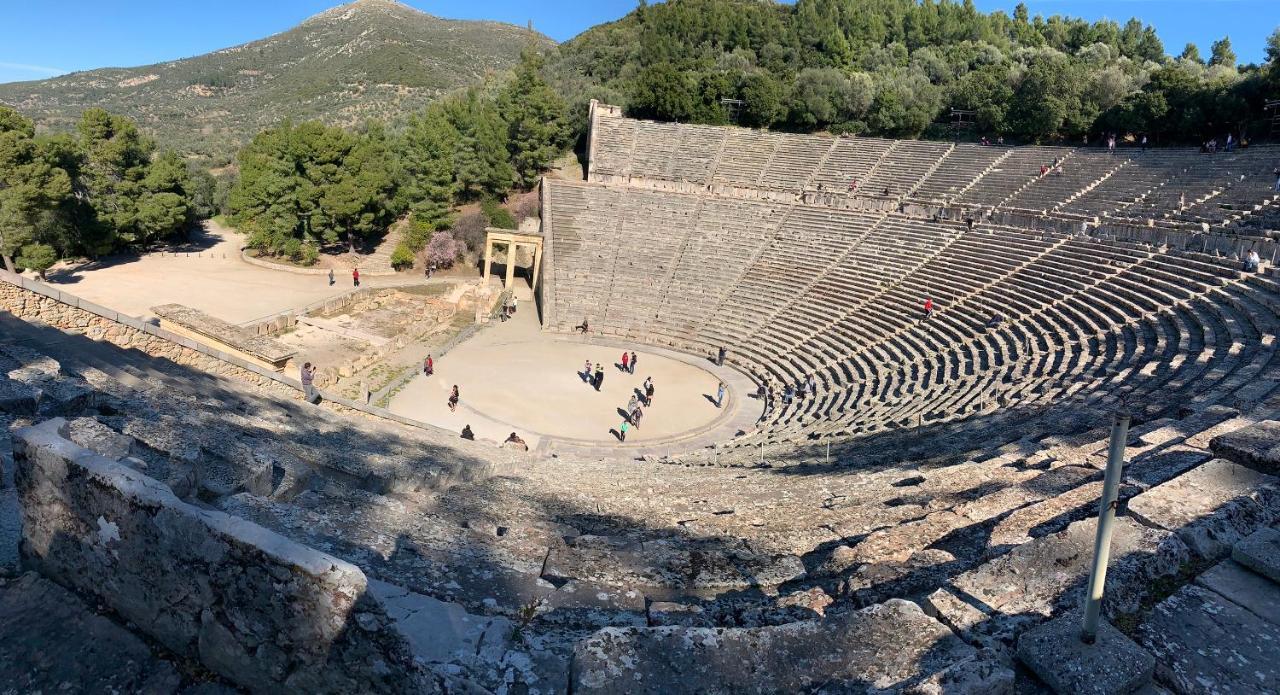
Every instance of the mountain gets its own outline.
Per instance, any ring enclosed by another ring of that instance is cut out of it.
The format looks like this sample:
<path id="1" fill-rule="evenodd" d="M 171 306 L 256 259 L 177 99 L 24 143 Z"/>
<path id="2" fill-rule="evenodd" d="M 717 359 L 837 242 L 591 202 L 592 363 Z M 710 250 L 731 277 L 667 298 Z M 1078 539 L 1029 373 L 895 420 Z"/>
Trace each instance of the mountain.
<path id="1" fill-rule="evenodd" d="M 0 84 L 0 103 L 12 106 L 50 130 L 70 130 L 84 109 L 97 106 L 131 117 L 163 145 L 217 161 L 225 160 L 259 130 L 285 119 L 322 119 L 330 124 L 351 125 L 370 118 L 392 120 L 447 91 L 480 82 L 486 73 L 511 68 L 524 47 L 532 44 L 541 49 L 554 46 L 552 39 L 516 26 L 497 22 L 441 19 L 391 0 L 359 0 L 315 15 L 291 30 L 257 41 L 195 57 L 141 67 L 96 69 L 39 81 Z"/>

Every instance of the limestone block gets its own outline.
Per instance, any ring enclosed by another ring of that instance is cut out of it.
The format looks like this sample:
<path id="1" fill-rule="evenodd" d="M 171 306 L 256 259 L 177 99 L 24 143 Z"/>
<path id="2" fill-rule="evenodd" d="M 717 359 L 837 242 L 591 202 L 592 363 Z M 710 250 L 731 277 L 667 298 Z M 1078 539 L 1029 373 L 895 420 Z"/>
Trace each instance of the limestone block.
<path id="1" fill-rule="evenodd" d="M 670 693 L 674 692 L 739 693 L 794 692 L 816 689 L 890 689 L 916 683 L 976 659 L 978 653 L 935 620 L 924 615 L 916 604 L 896 599 L 829 619 L 762 628 L 693 628 L 687 627 L 605 628 L 575 646 L 571 686 L 574 693 Z M 1003 667 L 992 665 L 991 673 L 999 673 Z"/>
<path id="2" fill-rule="evenodd" d="M 1251 570 L 1233 560 L 1228 560 L 1218 564 L 1196 578 L 1195 583 L 1224 597 L 1272 623 L 1280 625 L 1280 586 L 1275 583 L 1262 574 Z"/>
<path id="3" fill-rule="evenodd" d="M 538 619 L 554 624 L 571 624 L 577 626 L 601 627 L 612 626 L 643 626 L 647 624 L 644 594 L 633 588 L 622 588 L 594 585 L 588 582 L 569 581 L 544 598 L 537 608 Z"/>
<path id="4" fill-rule="evenodd" d="M 1146 622 L 1138 627 L 1137 640 L 1156 657 L 1156 677 L 1176 692 L 1215 693 L 1272 693 L 1280 691 L 1280 625 L 1268 621 L 1214 592 L 1197 585 L 1187 585 L 1154 607 Z"/>
<path id="5" fill-rule="evenodd" d="M 1271 528 L 1260 530 L 1235 544 L 1232 551 L 1232 558 L 1238 562 L 1258 573 L 1269 578 L 1274 582 L 1280 583 L 1280 530 Z"/>
<path id="6" fill-rule="evenodd" d="M 120 434 L 92 418 L 77 418 L 66 422 L 60 430 L 60 434 L 78 445 L 114 461 L 118 461 L 130 455 L 134 441 L 132 437 Z"/>
<path id="7" fill-rule="evenodd" d="M 15 415 L 34 415 L 42 392 L 37 387 L 14 380 L 0 374 L 0 411 Z"/>
<path id="8" fill-rule="evenodd" d="M 1271 420 L 1260 422 L 1217 436 L 1210 440 L 1209 446 L 1215 455 L 1267 473 L 1280 474 L 1280 421 Z"/>
<path id="9" fill-rule="evenodd" d="M 1153 656 L 1105 621 L 1101 621 L 1094 644 L 1085 644 L 1080 640 L 1081 618 L 1079 613 L 1072 612 L 1043 624 L 1023 634 L 1018 641 L 1017 653 L 1020 660 L 1057 693 L 1087 695 L 1121 695 L 1130 693 L 1150 682 L 1156 664 Z"/>
<path id="10" fill-rule="evenodd" d="M 704 610 L 701 605 L 680 603 L 655 601 L 648 605 L 648 624 L 653 627 L 666 626 L 701 627 L 709 628 L 714 626 L 714 620 Z"/>
<path id="11" fill-rule="evenodd" d="M 1280 510 L 1280 494 L 1273 488 L 1278 479 L 1223 459 L 1214 459 L 1131 499 L 1128 504 L 1128 514 L 1146 524 L 1175 532 L 1199 557 L 1215 560 L 1226 556 L 1234 543 L 1260 527 L 1269 523 Z"/>

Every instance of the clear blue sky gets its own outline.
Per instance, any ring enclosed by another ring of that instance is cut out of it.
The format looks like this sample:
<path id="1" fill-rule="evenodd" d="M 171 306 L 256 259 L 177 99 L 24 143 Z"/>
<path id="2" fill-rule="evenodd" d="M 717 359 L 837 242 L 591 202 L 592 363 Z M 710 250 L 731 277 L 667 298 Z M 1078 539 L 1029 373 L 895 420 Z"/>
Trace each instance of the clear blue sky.
<path id="1" fill-rule="evenodd" d="M 64 72 L 110 66 L 134 66 L 191 56 L 257 39 L 289 28 L 309 16 L 341 3 L 329 0 L 0 0 L 0 82 L 44 78 Z M 1261 62 L 1265 37 L 1280 24 L 1280 0 L 1026 0 L 1033 14 L 1067 14 L 1094 20 L 1105 17 L 1121 22 L 1135 15 L 1156 27 L 1169 52 L 1176 54 L 1187 41 L 1197 42 L 1207 58 L 1210 42 L 1228 34 L 1242 62 Z M 621 17 L 635 6 L 635 0 L 408 0 L 408 4 L 442 17 L 495 19 L 522 25 L 530 19 L 541 32 L 562 41 L 597 23 Z M 1003 9 L 1011 13 L 1018 0 L 975 0 L 982 11 Z"/>

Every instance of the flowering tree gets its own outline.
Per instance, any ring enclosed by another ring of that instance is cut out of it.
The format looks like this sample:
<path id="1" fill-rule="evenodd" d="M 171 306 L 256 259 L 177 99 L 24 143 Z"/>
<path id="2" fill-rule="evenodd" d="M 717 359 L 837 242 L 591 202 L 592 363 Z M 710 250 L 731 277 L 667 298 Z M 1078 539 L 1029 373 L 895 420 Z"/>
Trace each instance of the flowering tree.
<path id="1" fill-rule="evenodd" d="M 438 231 L 433 234 L 426 247 L 426 257 L 428 262 L 437 264 L 442 267 L 450 267 L 460 254 L 459 244 L 448 231 Z"/>

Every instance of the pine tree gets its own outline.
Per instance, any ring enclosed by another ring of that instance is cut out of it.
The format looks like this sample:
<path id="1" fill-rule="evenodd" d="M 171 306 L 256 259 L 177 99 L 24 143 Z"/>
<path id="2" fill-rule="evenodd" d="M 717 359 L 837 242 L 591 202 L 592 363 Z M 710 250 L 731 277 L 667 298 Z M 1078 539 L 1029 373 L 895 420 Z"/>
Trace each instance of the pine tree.
<path id="1" fill-rule="evenodd" d="M 421 116 L 413 115 L 403 136 L 401 160 L 404 176 L 403 194 L 412 212 L 412 224 L 426 232 L 446 228 L 452 219 L 450 214 L 458 186 L 454 174 L 454 154 L 459 137 L 441 104 L 432 104 Z"/>
<path id="2" fill-rule="evenodd" d="M 71 196 L 71 182 L 67 172 L 54 163 L 55 158 L 45 151 L 34 137 L 34 126 L 31 122 L 7 107 L 0 107 L 0 254 L 7 270 L 16 270 L 13 257 L 34 239 L 46 214 Z"/>
<path id="3" fill-rule="evenodd" d="M 499 97 L 498 105 L 508 125 L 508 147 L 518 182 L 526 188 L 532 187 L 543 170 L 547 168 L 563 150 L 567 143 L 570 131 L 567 105 L 541 76 L 542 59 L 535 51 L 526 48 L 514 73 Z"/>
<path id="4" fill-rule="evenodd" d="M 1237 57 L 1232 48 L 1229 37 L 1223 37 L 1222 39 L 1214 42 L 1211 47 L 1211 56 L 1209 64 L 1215 66 L 1221 66 L 1233 68 L 1236 66 Z"/>
<path id="5" fill-rule="evenodd" d="M 487 193 L 496 196 L 504 195 L 515 180 L 515 171 L 508 160 L 507 137 L 507 126 L 492 102 L 482 98 L 473 88 L 450 113 L 451 121 L 461 135 L 455 155 L 456 177 L 462 191 L 472 197 Z"/>

